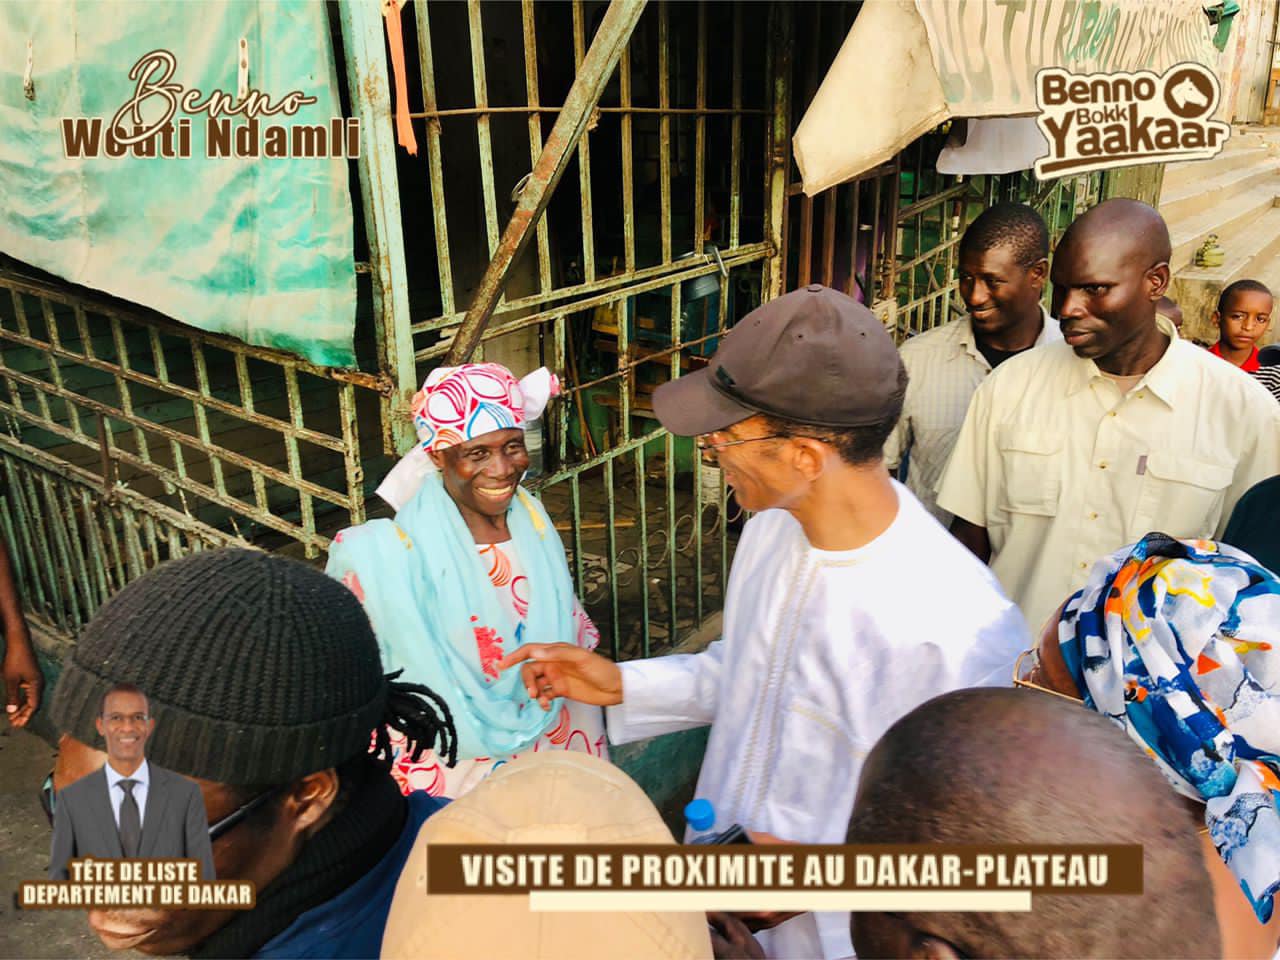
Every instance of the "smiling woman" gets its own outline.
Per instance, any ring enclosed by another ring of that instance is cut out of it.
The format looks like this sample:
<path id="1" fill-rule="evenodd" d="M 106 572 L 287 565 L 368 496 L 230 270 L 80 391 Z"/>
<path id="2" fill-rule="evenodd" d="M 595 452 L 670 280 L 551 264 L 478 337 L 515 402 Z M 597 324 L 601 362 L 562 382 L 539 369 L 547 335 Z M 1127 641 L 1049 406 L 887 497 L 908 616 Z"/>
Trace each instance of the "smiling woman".
<path id="1" fill-rule="evenodd" d="M 495 543 L 506 539 L 506 513 L 530 461 L 526 448 L 523 430 L 514 428 L 493 432 L 442 451 L 431 451 L 432 461 L 441 471 L 446 491 L 459 510 L 478 543 Z"/>
<path id="2" fill-rule="evenodd" d="M 378 492 L 399 510 L 394 520 L 378 520 L 340 532 L 331 548 L 327 572 L 347 585 L 366 607 L 389 668 L 403 670 L 405 678 L 438 691 L 448 704 L 460 732 L 456 755 L 415 754 L 393 735 L 394 775 L 404 791 L 455 797 L 467 792 L 504 761 L 524 751 L 573 750 L 605 755 L 604 721 L 598 707 L 548 700 L 546 710 L 534 703 L 515 670 L 502 675 L 497 666 L 504 656 L 529 638 L 593 649 L 600 638 L 573 591 L 563 547 L 542 505 L 519 485 L 530 463 L 522 426 L 541 414 L 559 383 L 543 369 L 519 381 L 503 366 L 486 362 L 434 370 L 413 401 L 414 420 L 420 442 L 391 473 Z"/>

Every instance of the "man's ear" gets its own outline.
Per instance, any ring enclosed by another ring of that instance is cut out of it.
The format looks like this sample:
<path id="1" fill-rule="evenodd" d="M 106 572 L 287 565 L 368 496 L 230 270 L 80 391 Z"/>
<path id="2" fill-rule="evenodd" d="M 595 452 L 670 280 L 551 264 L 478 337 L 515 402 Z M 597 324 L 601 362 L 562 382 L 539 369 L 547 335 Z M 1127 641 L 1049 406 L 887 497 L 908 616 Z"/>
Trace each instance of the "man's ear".
<path id="1" fill-rule="evenodd" d="M 97 731 L 100 736 L 105 738 L 104 725 L 101 716 L 95 717 L 95 726 Z"/>
<path id="2" fill-rule="evenodd" d="M 918 938 L 913 944 L 910 956 L 915 960 L 959 960 L 963 956 L 950 942 L 931 936 L 926 935 Z"/>
<path id="3" fill-rule="evenodd" d="M 444 454 L 440 451 L 431 448 L 427 453 L 433 464 L 438 470 L 443 470 L 444 464 Z"/>
<path id="4" fill-rule="evenodd" d="M 1171 274 L 1168 262 L 1163 262 L 1151 268 L 1147 273 L 1147 279 L 1151 285 L 1149 289 L 1149 299 L 1154 302 L 1159 300 L 1167 292 L 1171 279 Z"/>
<path id="5" fill-rule="evenodd" d="M 304 776 L 291 784 L 284 795 L 281 807 L 281 821 L 294 833 L 311 833 L 322 821 L 335 802 L 339 791 L 340 783 L 336 769 L 330 768 Z"/>
<path id="6" fill-rule="evenodd" d="M 816 479 L 824 470 L 829 452 L 826 446 L 820 442 L 806 437 L 794 437 L 795 449 L 795 466 L 807 480 L 811 481 Z"/>
<path id="7" fill-rule="evenodd" d="M 1049 262 L 1048 258 L 1041 258 L 1028 268 L 1028 274 L 1033 283 L 1037 285 L 1042 293 L 1047 281 L 1049 266 Z"/>

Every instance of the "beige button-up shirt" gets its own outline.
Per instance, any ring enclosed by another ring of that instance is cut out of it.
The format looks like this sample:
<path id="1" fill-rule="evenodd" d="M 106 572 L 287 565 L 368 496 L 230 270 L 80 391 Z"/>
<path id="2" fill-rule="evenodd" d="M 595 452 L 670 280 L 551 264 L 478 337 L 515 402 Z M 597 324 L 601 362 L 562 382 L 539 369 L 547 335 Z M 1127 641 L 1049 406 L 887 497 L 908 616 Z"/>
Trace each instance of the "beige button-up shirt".
<path id="1" fill-rule="evenodd" d="M 908 339 L 900 348 L 900 354 L 909 375 L 902 416 L 885 445 L 885 460 L 889 470 L 895 470 L 909 450 L 909 466 L 906 484 L 922 503 L 944 526 L 950 523 L 951 515 L 937 506 L 935 488 L 953 449 L 973 393 L 992 371 L 990 364 L 977 347 L 968 316 Z M 1035 346 L 1062 339 L 1059 325 L 1042 307 L 1043 325 Z"/>
<path id="2" fill-rule="evenodd" d="M 1236 502 L 1252 484 L 1280 473 L 1280 407 L 1255 379 L 1175 335 L 1164 355 L 1127 395 L 1090 360 L 1078 358 L 1066 343 L 1051 343 L 1007 360 L 978 387 L 938 490 L 938 504 L 950 512 L 987 529 L 992 548 L 991 567 L 1009 595 L 1021 607 L 1033 632 L 1084 582 L 1092 563 L 1155 530 L 1180 538 L 1219 537 Z M 1173 327 L 1160 318 L 1161 328 L 1169 333 Z"/>

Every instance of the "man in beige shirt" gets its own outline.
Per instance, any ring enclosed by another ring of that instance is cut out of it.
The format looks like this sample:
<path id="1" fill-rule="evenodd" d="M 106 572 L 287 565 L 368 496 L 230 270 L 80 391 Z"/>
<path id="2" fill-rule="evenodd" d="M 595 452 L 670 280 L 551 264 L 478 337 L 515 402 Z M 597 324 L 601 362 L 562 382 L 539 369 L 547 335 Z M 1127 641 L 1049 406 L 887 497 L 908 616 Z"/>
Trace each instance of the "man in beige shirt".
<path id="1" fill-rule="evenodd" d="M 1040 304 L 1048 273 L 1048 232 L 1042 217 L 1026 204 L 1000 203 L 981 213 L 965 231 L 959 249 L 959 291 L 969 315 L 908 339 L 899 351 L 909 377 L 902 416 L 885 446 L 885 463 L 892 473 L 905 456 L 908 460 L 907 486 L 939 521 L 948 526 L 952 516 L 935 505 L 935 488 L 952 451 L 974 391 L 993 369 L 1017 353 L 1062 337 L 1059 328 Z"/>
<path id="2" fill-rule="evenodd" d="M 1240 496 L 1255 483 L 1280 472 L 1280 410 L 1265 389 L 1247 375 L 1181 339 L 1155 308 L 1169 284 L 1170 241 L 1166 225 L 1154 209 L 1137 201 L 1118 199 L 1100 204 L 1077 219 L 1062 238 L 1052 264 L 1053 302 L 1065 340 L 1019 355 L 1004 363 L 976 390 L 954 451 L 938 487 L 938 505 L 955 515 L 951 531 L 991 567 L 1034 629 L 1083 583 L 1092 562 L 1153 530 L 1181 538 L 1219 536 Z"/>

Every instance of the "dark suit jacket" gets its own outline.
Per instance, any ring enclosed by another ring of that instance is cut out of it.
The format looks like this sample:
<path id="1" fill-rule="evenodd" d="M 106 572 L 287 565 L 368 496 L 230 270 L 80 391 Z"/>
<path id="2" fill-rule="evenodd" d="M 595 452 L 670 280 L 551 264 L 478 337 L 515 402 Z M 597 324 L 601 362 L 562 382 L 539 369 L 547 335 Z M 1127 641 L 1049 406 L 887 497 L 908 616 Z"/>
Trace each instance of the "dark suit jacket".
<path id="1" fill-rule="evenodd" d="M 205 806 L 198 786 L 193 781 L 149 763 L 149 781 L 138 858 L 193 858 L 201 862 L 203 880 L 215 879 Z M 68 860 L 88 857 L 107 859 L 124 857 L 109 796 L 105 770 L 101 768 L 70 785 L 57 794 L 49 875 L 51 880 L 68 880 Z"/>

